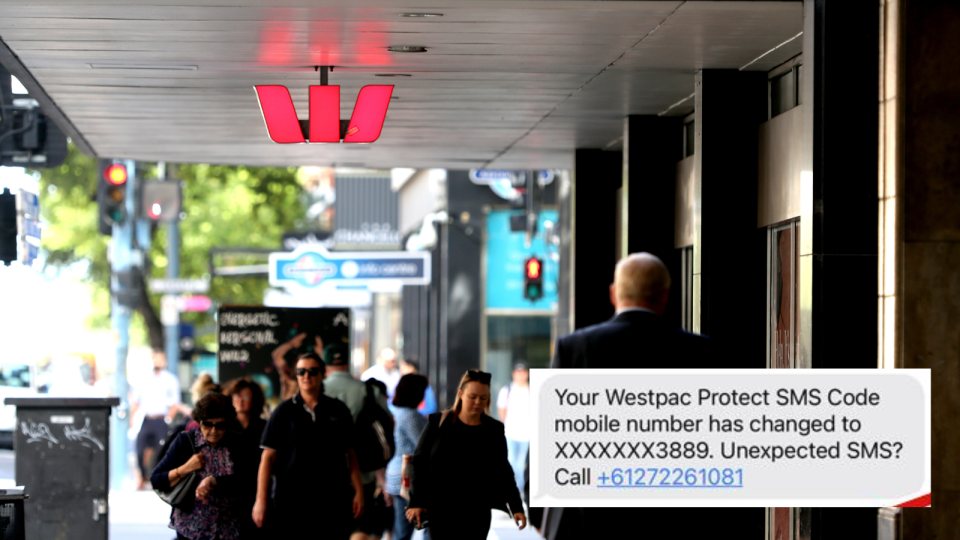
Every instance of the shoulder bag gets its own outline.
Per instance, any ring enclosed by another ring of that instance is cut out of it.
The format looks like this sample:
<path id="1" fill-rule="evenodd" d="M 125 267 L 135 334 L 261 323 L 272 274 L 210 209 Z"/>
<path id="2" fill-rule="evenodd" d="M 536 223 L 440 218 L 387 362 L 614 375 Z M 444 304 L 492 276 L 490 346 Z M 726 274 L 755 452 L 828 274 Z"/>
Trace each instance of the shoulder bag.
<path id="1" fill-rule="evenodd" d="M 202 480 L 199 471 L 191 471 L 168 491 L 164 492 L 157 489 L 154 490 L 162 500 L 175 508 L 183 510 L 189 510 L 194 504 L 196 490 Z M 196 448 L 194 444 L 192 434 L 188 432 L 183 432 L 179 435 L 186 439 L 192 451 L 191 455 L 196 454 Z"/>

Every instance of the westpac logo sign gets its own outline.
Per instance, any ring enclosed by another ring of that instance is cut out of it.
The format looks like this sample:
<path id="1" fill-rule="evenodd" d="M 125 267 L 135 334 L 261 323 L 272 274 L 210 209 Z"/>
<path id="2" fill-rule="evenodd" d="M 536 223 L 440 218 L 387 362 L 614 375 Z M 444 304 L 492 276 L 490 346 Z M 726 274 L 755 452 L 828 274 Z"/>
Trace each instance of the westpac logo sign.
<path id="1" fill-rule="evenodd" d="M 340 121 L 340 86 L 314 85 L 309 87 L 309 121 L 299 121 L 288 88 L 280 85 L 254 85 L 269 137 L 275 142 L 283 144 L 305 143 L 372 143 L 379 138 L 394 86 L 390 85 L 368 85 L 361 88 L 350 121 Z"/>

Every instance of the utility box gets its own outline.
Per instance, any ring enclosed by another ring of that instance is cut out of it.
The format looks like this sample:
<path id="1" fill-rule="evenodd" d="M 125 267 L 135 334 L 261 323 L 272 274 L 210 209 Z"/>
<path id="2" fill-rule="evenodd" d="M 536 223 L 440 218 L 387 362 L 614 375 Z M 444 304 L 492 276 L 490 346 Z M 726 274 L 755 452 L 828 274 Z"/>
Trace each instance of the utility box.
<path id="1" fill-rule="evenodd" d="M 0 489 L 0 540 L 25 540 L 24 521 L 24 502 L 27 498 L 24 494 L 22 488 L 14 488 L 12 489 Z"/>
<path id="2" fill-rule="evenodd" d="M 109 444 L 109 419 L 112 407 L 119 405 L 119 398 L 6 398 L 5 404 L 17 406 L 17 421 L 14 439 L 16 484 L 27 487 L 31 496 L 24 502 L 25 518 L 24 522 L 25 538 L 36 539 L 105 540 L 108 536 Z"/>

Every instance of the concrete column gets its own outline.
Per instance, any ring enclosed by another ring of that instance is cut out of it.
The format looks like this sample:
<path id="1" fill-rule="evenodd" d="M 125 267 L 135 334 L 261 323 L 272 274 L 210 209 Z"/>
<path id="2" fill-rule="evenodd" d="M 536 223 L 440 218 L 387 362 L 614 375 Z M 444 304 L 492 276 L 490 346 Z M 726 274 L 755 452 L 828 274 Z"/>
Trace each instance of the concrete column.
<path id="1" fill-rule="evenodd" d="M 803 75 L 801 91 L 804 128 L 801 182 L 800 261 L 800 366 L 810 368 L 876 368 L 878 267 L 877 248 L 878 215 L 877 211 L 878 115 L 877 93 L 880 11 L 876 3 L 864 0 L 804 0 Z M 813 538 L 838 538 L 858 540 L 877 539 L 877 509 L 814 508 L 812 524 Z M 856 28 L 856 39 L 851 36 L 851 28 Z"/>
<path id="2" fill-rule="evenodd" d="M 693 271 L 694 331 L 710 336 L 725 354 L 722 367 L 761 368 L 765 365 L 766 256 L 764 231 L 756 227 L 758 176 L 758 128 L 767 116 L 766 74 L 731 70 L 703 70 L 696 75 L 694 191 L 696 220 Z"/>
<path id="3" fill-rule="evenodd" d="M 877 181 L 879 108 L 877 103 L 879 11 L 875 2 L 807 0 L 805 4 L 803 76 L 802 96 L 804 123 L 801 220 L 800 225 L 800 362 L 803 367 L 824 368 L 877 368 L 875 349 L 877 341 L 877 244 Z M 857 39 L 851 39 L 850 28 L 857 28 Z"/>
<path id="4" fill-rule="evenodd" d="M 683 127 L 682 118 L 633 115 L 624 119 L 623 171 L 621 225 L 623 246 L 622 253 L 649 252 L 662 259 L 671 272 L 673 287 L 665 317 L 674 326 L 681 327 L 681 263 L 679 250 L 674 248 L 674 231 L 676 163 L 682 159 Z"/>
<path id="5" fill-rule="evenodd" d="M 561 263 L 561 267 L 571 272 L 573 319 L 574 328 L 578 329 L 608 320 L 615 313 L 609 299 L 609 286 L 612 282 L 616 258 L 616 192 L 621 186 L 622 153 L 590 149 L 576 149 L 571 192 L 571 264 Z"/>

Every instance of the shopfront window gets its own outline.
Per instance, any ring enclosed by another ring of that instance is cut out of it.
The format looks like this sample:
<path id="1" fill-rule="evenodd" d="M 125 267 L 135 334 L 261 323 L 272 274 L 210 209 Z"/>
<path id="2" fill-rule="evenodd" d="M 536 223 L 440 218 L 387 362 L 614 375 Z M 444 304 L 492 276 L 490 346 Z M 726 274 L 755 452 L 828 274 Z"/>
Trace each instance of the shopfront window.
<path id="1" fill-rule="evenodd" d="M 799 246 L 799 231 L 798 222 L 794 221 L 782 226 L 770 227 L 768 235 L 768 300 L 768 351 L 767 368 L 788 369 L 797 367 L 797 354 L 799 342 L 797 331 L 798 327 L 797 305 Z"/>
<path id="2" fill-rule="evenodd" d="M 531 368 L 549 368 L 551 361 L 551 316 L 487 315 L 487 341 L 484 370 L 492 373 L 491 390 L 493 396 L 497 396 L 501 388 L 511 383 L 513 366 L 516 362 L 523 361 Z"/>

